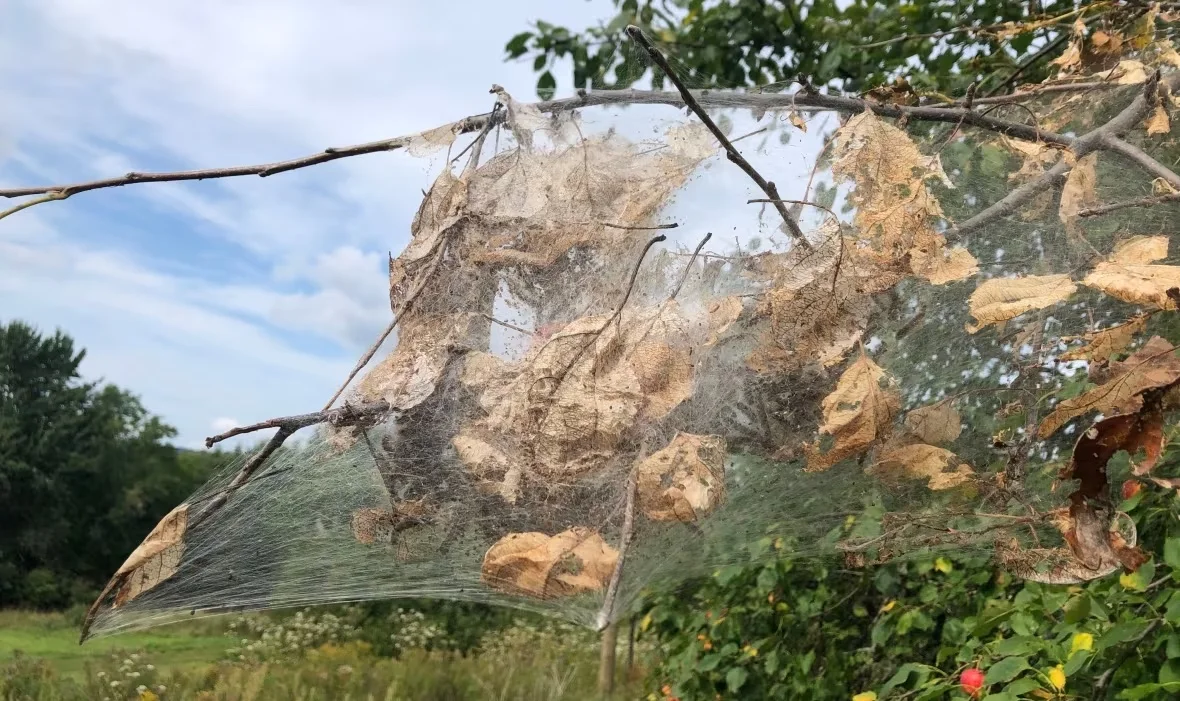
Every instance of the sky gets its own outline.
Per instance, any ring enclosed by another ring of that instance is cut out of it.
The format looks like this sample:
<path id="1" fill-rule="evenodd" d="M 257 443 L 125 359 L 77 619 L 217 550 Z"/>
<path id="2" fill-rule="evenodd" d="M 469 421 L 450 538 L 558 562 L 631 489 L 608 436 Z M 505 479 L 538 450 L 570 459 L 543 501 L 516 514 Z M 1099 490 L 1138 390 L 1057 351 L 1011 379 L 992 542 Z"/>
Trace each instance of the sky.
<path id="1" fill-rule="evenodd" d="M 444 157 L 418 159 L 396 152 L 353 158 L 270 177 L 138 185 L 97 191 L 33 207 L 0 221 L 0 323 L 21 319 L 48 333 L 60 328 L 87 350 L 82 374 L 128 389 L 178 431 L 176 445 L 198 448 L 205 437 L 238 424 L 320 409 L 390 318 L 386 257 L 404 247 L 414 212 Z M 0 30 L 0 185 L 9 187 L 83 181 L 137 171 L 192 169 L 282 160 L 338 146 L 414 133 L 491 109 L 493 82 L 521 100 L 535 100 L 532 62 L 505 62 L 503 44 L 537 18 L 579 29 L 612 15 L 611 0 L 501 0 L 490 13 L 487 3 L 357 0 L 328 4 L 306 0 L 209 0 L 202 2 L 115 0 L 9 0 Z M 570 68 L 558 63 L 559 97 L 568 94 Z M 750 191 L 739 172 L 726 170 L 727 186 Z M 707 214 L 700 198 L 687 197 L 683 206 Z M 808 169 L 801 161 L 788 180 L 802 182 Z"/>

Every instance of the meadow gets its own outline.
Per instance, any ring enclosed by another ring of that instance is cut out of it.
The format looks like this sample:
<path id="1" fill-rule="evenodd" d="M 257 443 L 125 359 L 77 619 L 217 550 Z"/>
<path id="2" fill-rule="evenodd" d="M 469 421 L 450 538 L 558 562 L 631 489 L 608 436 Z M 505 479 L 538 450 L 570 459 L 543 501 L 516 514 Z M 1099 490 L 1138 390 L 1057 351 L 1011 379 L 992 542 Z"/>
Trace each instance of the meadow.
<path id="1" fill-rule="evenodd" d="M 348 699 L 367 701 L 501 699 L 542 700 L 599 698 L 596 682 L 598 659 L 596 636 L 583 629 L 551 621 L 523 618 L 488 634 L 472 649 L 460 651 L 449 645 L 444 633 L 419 612 L 395 611 L 381 627 L 360 628 L 351 623 L 354 611 L 327 613 L 311 610 L 242 616 L 226 616 L 103 637 L 78 645 L 77 613 L 0 612 L 0 698 L 4 701 L 163 700 L 238 701 Z M 642 669 L 638 664 L 629 671 L 621 664 L 615 698 L 641 698 Z M 620 661 L 626 660 L 626 650 L 620 645 Z"/>

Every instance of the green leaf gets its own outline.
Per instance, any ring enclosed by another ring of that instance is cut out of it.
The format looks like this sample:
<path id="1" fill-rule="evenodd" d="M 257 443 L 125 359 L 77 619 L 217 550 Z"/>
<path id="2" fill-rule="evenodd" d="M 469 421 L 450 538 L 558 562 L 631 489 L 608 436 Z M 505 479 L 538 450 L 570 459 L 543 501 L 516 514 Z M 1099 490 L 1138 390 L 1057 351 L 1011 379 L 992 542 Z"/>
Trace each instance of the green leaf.
<path id="1" fill-rule="evenodd" d="M 1004 692 L 1000 692 L 987 695 L 982 701 L 1019 701 L 1017 696 Z"/>
<path id="2" fill-rule="evenodd" d="M 1008 657 L 991 666 L 987 671 L 985 677 L 985 684 L 989 685 L 1003 683 L 1011 681 L 1024 671 L 1030 668 L 1025 658 L 1021 657 Z"/>
<path id="3" fill-rule="evenodd" d="M 1168 659 L 1161 667 L 1159 671 L 1158 680 L 1161 684 L 1180 682 L 1180 660 L 1172 659 Z"/>
<path id="4" fill-rule="evenodd" d="M 994 654 L 999 657 L 1005 657 L 1017 655 L 1028 655 L 1041 649 L 1043 645 L 1042 641 L 1037 638 L 1029 636 L 1022 636 L 1004 640 L 997 644 L 994 650 Z"/>
<path id="5" fill-rule="evenodd" d="M 756 581 L 758 589 L 763 592 L 771 590 L 777 585 L 778 579 L 777 570 L 772 566 L 765 567 L 760 571 Z"/>
<path id="6" fill-rule="evenodd" d="M 1009 619 L 1012 615 L 1016 613 L 1016 609 L 1009 607 L 1006 603 L 990 607 L 980 614 L 975 625 L 970 634 L 974 637 L 983 637 L 1000 625 Z"/>
<path id="7" fill-rule="evenodd" d="M 1032 691 L 1041 687 L 1041 685 L 1037 680 L 1026 678 L 1019 679 L 1009 684 L 1004 688 L 1004 692 L 1012 696 L 1018 696 Z"/>
<path id="8" fill-rule="evenodd" d="M 1143 564 L 1132 573 L 1120 575 L 1119 580 L 1120 584 L 1126 589 L 1138 592 L 1143 592 L 1151 582 L 1154 576 L 1155 568 L 1154 560 L 1149 560 Z"/>
<path id="9" fill-rule="evenodd" d="M 527 43 L 533 35 L 531 32 L 523 32 L 514 36 L 507 44 L 505 48 L 509 55 L 509 58 L 516 58 L 524 54 L 527 49 Z"/>
<path id="10" fill-rule="evenodd" d="M 1091 598 L 1087 593 L 1083 593 L 1068 602 L 1064 611 L 1064 621 L 1068 624 L 1075 624 L 1085 619 L 1090 615 L 1091 609 Z"/>
<path id="11" fill-rule="evenodd" d="M 1166 654 L 1169 659 L 1180 658 L 1180 635 L 1173 634 L 1168 637 L 1166 645 Z"/>
<path id="12" fill-rule="evenodd" d="M 1149 625 L 1147 621 L 1141 619 L 1122 622 L 1115 625 L 1102 636 L 1096 644 L 1097 651 L 1101 651 L 1128 641 L 1134 638 L 1138 635 Z"/>
<path id="13" fill-rule="evenodd" d="M 555 93 L 556 83 L 555 79 L 550 71 L 546 71 L 538 78 L 537 85 L 537 94 L 543 100 L 547 100 L 552 99 Z"/>
<path id="14" fill-rule="evenodd" d="M 697 670 L 704 672 L 708 672 L 717 668 L 722 658 L 721 654 L 713 653 L 704 655 L 697 664 Z"/>
<path id="15" fill-rule="evenodd" d="M 737 692 L 748 678 L 748 672 L 744 668 L 738 667 L 734 667 L 726 674 L 726 682 L 728 690 Z"/>
<path id="16" fill-rule="evenodd" d="M 1065 664 L 1063 670 L 1067 677 L 1071 677 L 1084 666 L 1091 656 L 1090 652 L 1082 650 L 1075 653 L 1071 656 Z"/>
<path id="17" fill-rule="evenodd" d="M 1180 537 L 1170 537 L 1165 542 L 1163 552 L 1164 561 L 1171 569 L 1180 571 Z M 1175 573 L 1180 575 L 1180 572 Z"/>
<path id="18" fill-rule="evenodd" d="M 918 667 L 913 663 L 908 663 L 901 666 L 895 673 L 879 690 L 879 695 L 883 697 L 891 690 L 905 683 L 911 674 Z"/>
<path id="19" fill-rule="evenodd" d="M 1139 685 L 1125 690 L 1119 693 L 1115 698 L 1125 701 L 1137 701 L 1148 698 L 1161 691 L 1174 692 L 1180 691 L 1180 682 L 1171 682 L 1164 684 L 1152 683 Z"/>
<path id="20" fill-rule="evenodd" d="M 717 582 L 722 586 L 726 586 L 735 578 L 742 574 L 744 568 L 739 565 L 729 565 L 718 570 L 714 575 Z"/>

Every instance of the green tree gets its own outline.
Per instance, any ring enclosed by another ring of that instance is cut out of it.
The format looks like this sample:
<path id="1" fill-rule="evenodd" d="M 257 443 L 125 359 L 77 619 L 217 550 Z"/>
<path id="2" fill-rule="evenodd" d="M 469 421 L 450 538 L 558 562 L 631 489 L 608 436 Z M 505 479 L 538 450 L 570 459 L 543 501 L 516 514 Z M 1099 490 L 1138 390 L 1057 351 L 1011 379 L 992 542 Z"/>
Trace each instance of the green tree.
<path id="1" fill-rule="evenodd" d="M 539 76 L 536 90 L 545 99 L 552 95 L 559 81 L 552 71 L 556 58 L 572 59 L 574 88 L 627 88 L 642 77 L 646 65 L 622 31 L 629 23 L 640 27 L 687 72 L 691 82 L 706 87 L 759 86 L 798 79 L 844 92 L 862 92 L 904 75 L 916 90 L 961 93 L 972 81 L 980 80 L 980 94 L 1007 89 L 1017 82 L 1037 82 L 1046 76 L 1050 61 L 1068 40 L 1071 26 L 1080 16 L 1084 22 L 1127 29 L 1146 14 L 1150 3 L 1069 2 L 1064 0 L 1021 2 L 1002 0 L 969 2 L 789 0 L 614 0 L 616 15 L 581 33 L 543 21 L 536 21 L 531 29 L 517 34 L 505 45 L 509 59 L 531 59 Z M 658 87 L 664 83 L 658 71 L 652 77 Z M 1007 23 L 1022 23 L 1018 31 Z"/>
<path id="2" fill-rule="evenodd" d="M 29 325 L 15 320 L 0 328 L 0 606 L 23 604 L 50 607 L 82 602 L 92 595 L 157 521 L 205 480 L 218 460 L 215 454 L 179 459 L 177 449 L 167 443 L 177 432 L 147 411 L 135 396 L 115 386 L 81 379 L 79 367 L 85 355 L 63 331 L 45 336 Z"/>

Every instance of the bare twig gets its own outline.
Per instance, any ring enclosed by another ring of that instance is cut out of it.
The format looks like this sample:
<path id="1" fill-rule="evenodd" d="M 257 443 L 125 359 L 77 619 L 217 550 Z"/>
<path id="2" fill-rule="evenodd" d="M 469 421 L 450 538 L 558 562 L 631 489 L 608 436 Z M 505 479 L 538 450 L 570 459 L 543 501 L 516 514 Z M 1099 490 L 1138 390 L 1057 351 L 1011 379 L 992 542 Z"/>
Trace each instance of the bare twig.
<path id="1" fill-rule="evenodd" d="M 370 417 L 377 416 L 388 412 L 391 408 L 388 402 L 382 401 L 356 406 L 347 405 L 340 409 L 330 409 L 312 413 L 276 418 L 245 426 L 233 428 L 223 433 L 205 439 L 206 448 L 233 437 L 272 428 L 285 429 L 292 433 L 305 427 L 322 423 L 329 423 L 335 425 L 349 425 Z"/>
<path id="2" fill-rule="evenodd" d="M 1098 149 L 1120 148 L 1115 143 L 1123 143 L 1119 137 L 1141 122 L 1150 113 L 1159 84 L 1160 75 L 1157 70 L 1145 83 L 1142 92 L 1126 107 L 1106 123 L 1073 140 L 1069 146 L 1075 157 L 1079 159 Z M 948 240 L 955 239 L 981 228 L 1002 217 L 1007 216 L 1042 192 L 1063 182 L 1071 168 L 1064 157 L 1039 177 L 1014 189 L 1006 196 L 948 232 Z M 1166 84 L 1170 90 L 1180 85 L 1180 72 L 1169 75 Z M 1172 173 L 1170 177 L 1180 177 Z"/>
<path id="3" fill-rule="evenodd" d="M 64 199 L 69 195 L 63 195 L 58 192 L 50 192 L 45 195 L 28 200 L 10 208 L 0 212 L 0 220 L 25 209 L 43 203 L 60 199 Z"/>
<path id="4" fill-rule="evenodd" d="M 1110 136 L 1103 142 L 1106 149 L 1120 154 L 1133 161 L 1148 172 L 1159 178 L 1163 179 L 1174 188 L 1180 189 L 1180 176 L 1170 169 L 1136 146 L 1114 136 Z"/>
<path id="5" fill-rule="evenodd" d="M 817 203 L 803 200 L 785 199 L 773 200 L 761 198 L 747 200 L 747 204 L 777 202 L 795 204 L 803 206 L 808 206 L 824 210 L 834 218 L 840 220 L 835 212 L 828 207 Z"/>
<path id="6" fill-rule="evenodd" d="M 1135 200 L 1111 203 L 1077 211 L 1079 217 L 1089 217 L 1102 215 L 1128 208 L 1144 206 L 1151 206 L 1164 203 L 1180 201 L 1180 192 L 1147 197 Z"/>
<path id="7" fill-rule="evenodd" d="M 698 244 L 685 268 L 684 274 L 671 294 L 669 299 L 675 299 L 686 281 L 692 269 L 694 263 L 704 245 L 711 239 L 712 233 L 708 232 L 702 240 Z"/>
<path id="8" fill-rule="evenodd" d="M 634 523 L 634 516 L 637 487 L 637 469 L 633 468 L 630 472 L 628 478 L 626 502 L 624 514 L 624 520 L 620 537 L 617 562 L 608 585 L 603 604 L 596 618 L 597 631 L 601 631 L 612 622 L 622 574 L 629 543 L 632 538 Z"/>
<path id="9" fill-rule="evenodd" d="M 798 223 L 783 203 L 777 201 L 781 197 L 774 183 L 765 179 L 741 154 L 696 100 L 663 55 L 647 38 L 637 26 L 629 25 L 626 29 L 627 34 L 644 49 L 680 92 L 686 104 L 701 120 L 727 152 L 728 159 L 744 171 L 769 197 L 776 201 L 775 206 L 793 238 L 803 246 L 810 247 Z"/>
<path id="10" fill-rule="evenodd" d="M 890 105 L 852 97 L 824 95 L 808 90 L 788 94 L 697 90 L 688 92 L 698 104 L 715 108 L 738 107 L 765 110 L 788 108 L 803 110 L 828 110 L 856 113 L 869 109 L 879 116 L 924 121 L 963 123 L 1020 139 L 1068 147 L 1073 138 L 1036 127 L 992 117 L 955 107 Z M 340 159 L 402 149 L 420 137 L 416 134 L 343 147 L 333 147 L 307 156 L 272 163 L 182 171 L 146 173 L 134 172 L 120 176 L 77 183 L 0 189 L 0 197 L 9 198 L 54 195 L 22 204 L 2 214 L 8 216 L 25 208 L 48 201 L 66 199 L 82 192 L 136 184 L 216 179 L 250 176 L 266 177 Z M 540 102 L 533 105 L 542 113 L 556 113 L 591 106 L 631 104 L 661 104 L 679 107 L 686 105 L 683 94 L 677 92 L 632 90 L 607 90 L 591 93 L 582 91 L 575 97 Z M 503 111 L 467 117 L 448 125 L 455 134 L 477 132 L 503 121 Z M 975 105 L 984 104 L 988 99 L 976 98 Z M 1003 101 L 1015 101 L 1015 96 L 1005 96 Z"/>
<path id="11" fill-rule="evenodd" d="M 601 222 L 600 224 L 606 227 L 623 230 L 663 230 L 674 229 L 678 227 L 678 223 L 663 224 L 650 226 L 632 226 Z"/>

